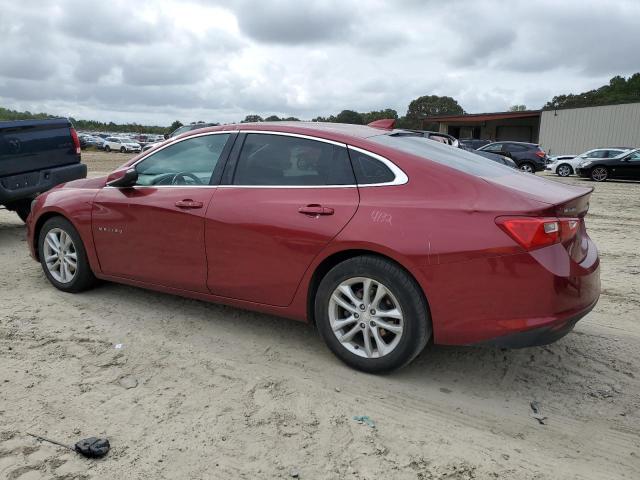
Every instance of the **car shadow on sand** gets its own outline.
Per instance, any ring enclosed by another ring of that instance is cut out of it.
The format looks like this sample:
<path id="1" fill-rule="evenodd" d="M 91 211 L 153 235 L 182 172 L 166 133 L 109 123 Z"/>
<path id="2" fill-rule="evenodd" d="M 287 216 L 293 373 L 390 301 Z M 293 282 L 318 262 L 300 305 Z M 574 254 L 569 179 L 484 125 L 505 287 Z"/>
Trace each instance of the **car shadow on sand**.
<path id="1" fill-rule="evenodd" d="M 411 364 L 399 370 L 382 375 L 379 381 L 386 384 L 406 384 L 418 389 L 439 387 L 443 391 L 468 391 L 489 396 L 526 391 L 541 386 L 562 395 L 585 388 L 583 371 L 606 368 L 608 364 L 617 362 L 608 340 L 582 331 L 580 322 L 574 331 L 552 345 L 519 349 L 504 349 L 489 347 L 429 345 Z M 130 303 L 135 310 L 142 305 L 155 305 L 189 338 L 198 343 L 227 338 L 234 347 L 233 356 L 244 355 L 259 363 L 280 362 L 317 371 L 318 376 L 333 375 L 357 383 L 361 378 L 363 386 L 371 382 L 371 376 L 352 370 L 337 359 L 325 345 L 314 327 L 304 323 L 236 308 L 173 296 L 132 287 L 106 283 L 89 294 L 119 304 Z M 187 319 L 191 332 L 182 330 Z M 246 353 L 242 344 L 241 338 L 246 338 Z M 258 358 L 264 350 L 264 358 Z M 224 356 L 224 349 L 218 353 Z M 127 321 L 127 315 L 121 319 Z"/>

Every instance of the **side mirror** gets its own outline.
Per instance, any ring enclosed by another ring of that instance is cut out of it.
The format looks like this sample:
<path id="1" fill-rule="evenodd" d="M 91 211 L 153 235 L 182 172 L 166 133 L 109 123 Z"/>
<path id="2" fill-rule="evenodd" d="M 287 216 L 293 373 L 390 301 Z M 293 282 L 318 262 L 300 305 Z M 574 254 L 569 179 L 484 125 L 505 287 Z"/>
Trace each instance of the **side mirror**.
<path id="1" fill-rule="evenodd" d="M 134 186 L 138 178 L 138 174 L 135 168 L 130 168 L 128 169 L 118 170 L 110 174 L 107 178 L 106 185 L 114 187 L 122 188 Z"/>

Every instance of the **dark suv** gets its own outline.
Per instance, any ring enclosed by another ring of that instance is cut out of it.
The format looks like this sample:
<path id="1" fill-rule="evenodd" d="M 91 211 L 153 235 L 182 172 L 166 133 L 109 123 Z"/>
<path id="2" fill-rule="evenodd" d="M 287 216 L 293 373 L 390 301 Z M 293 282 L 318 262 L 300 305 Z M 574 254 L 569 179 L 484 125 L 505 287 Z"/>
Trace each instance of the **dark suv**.
<path id="1" fill-rule="evenodd" d="M 520 170 L 530 173 L 545 170 L 547 155 L 537 144 L 521 142 L 503 141 L 505 142 L 494 142 L 477 149 L 479 150 L 499 154 L 511 158 L 517 165 Z"/>

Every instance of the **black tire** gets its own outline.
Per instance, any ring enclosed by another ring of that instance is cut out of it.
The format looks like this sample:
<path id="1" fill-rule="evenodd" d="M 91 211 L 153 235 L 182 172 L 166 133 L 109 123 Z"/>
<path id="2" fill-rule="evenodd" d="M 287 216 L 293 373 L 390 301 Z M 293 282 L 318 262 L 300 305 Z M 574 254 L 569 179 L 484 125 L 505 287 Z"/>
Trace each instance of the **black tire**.
<path id="1" fill-rule="evenodd" d="M 574 173 L 573 169 L 570 164 L 563 163 L 556 168 L 556 172 L 558 176 L 562 177 L 566 177 Z M 562 167 L 567 167 L 565 168 Z"/>
<path id="2" fill-rule="evenodd" d="M 314 308 L 316 325 L 325 342 L 335 355 L 348 365 L 364 372 L 379 373 L 399 368 L 411 362 L 424 348 L 431 337 L 432 329 L 427 303 L 418 284 L 407 272 L 391 261 L 379 257 L 366 255 L 349 259 L 333 267 L 320 282 L 315 298 Z M 338 340 L 331 327 L 329 317 L 329 303 L 334 290 L 343 282 L 354 277 L 368 277 L 386 286 L 398 301 L 402 310 L 404 326 L 399 342 L 391 352 L 379 358 L 365 358 L 352 353 Z"/>
<path id="3" fill-rule="evenodd" d="M 109 145 L 105 145 L 104 149 L 107 153 L 111 151 L 111 149 Z"/>
<path id="4" fill-rule="evenodd" d="M 32 198 L 25 199 L 21 200 L 6 205 L 7 209 L 11 211 L 15 211 L 22 221 L 26 222 L 27 218 L 31 210 L 31 206 Z"/>
<path id="5" fill-rule="evenodd" d="M 535 168 L 533 164 L 529 162 L 524 162 L 519 165 L 519 169 L 524 172 L 529 173 L 535 174 Z"/>
<path id="6" fill-rule="evenodd" d="M 126 151 L 125 147 L 121 147 L 120 149 L 120 153 L 126 153 Z"/>
<path id="7" fill-rule="evenodd" d="M 596 166 L 591 169 L 590 176 L 593 181 L 600 182 L 606 181 L 609 177 L 609 173 L 607 168 L 603 166 Z"/>
<path id="8" fill-rule="evenodd" d="M 69 221 L 62 217 L 57 216 L 51 218 L 45 222 L 40 231 L 38 239 L 38 252 L 41 264 L 44 272 L 49 281 L 58 289 L 65 292 L 74 293 L 80 292 L 91 288 L 98 282 L 92 271 L 88 261 L 85 248 L 78 232 Z M 44 244 L 46 236 L 52 229 L 58 229 L 62 230 L 71 237 L 77 258 L 77 269 L 73 278 L 69 283 L 62 283 L 53 277 L 46 264 L 44 250 Z"/>

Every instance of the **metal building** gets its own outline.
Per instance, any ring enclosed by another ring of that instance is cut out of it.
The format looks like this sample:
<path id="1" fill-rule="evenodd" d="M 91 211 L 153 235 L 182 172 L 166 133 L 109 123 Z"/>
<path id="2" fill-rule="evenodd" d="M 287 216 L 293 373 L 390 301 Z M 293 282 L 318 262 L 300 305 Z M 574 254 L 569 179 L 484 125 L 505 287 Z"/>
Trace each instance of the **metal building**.
<path id="1" fill-rule="evenodd" d="M 508 140 L 538 143 L 541 110 L 529 110 L 527 111 L 517 111 L 471 114 L 430 116 L 423 120 L 423 128 L 427 130 L 436 130 L 442 133 L 446 133 L 460 139 L 482 139 L 494 141 Z"/>
<path id="2" fill-rule="evenodd" d="M 579 154 L 591 149 L 601 147 L 633 147 L 640 148 L 640 103 L 625 104 L 543 111 L 541 116 L 539 142 L 542 148 L 550 155 L 571 154 Z"/>

